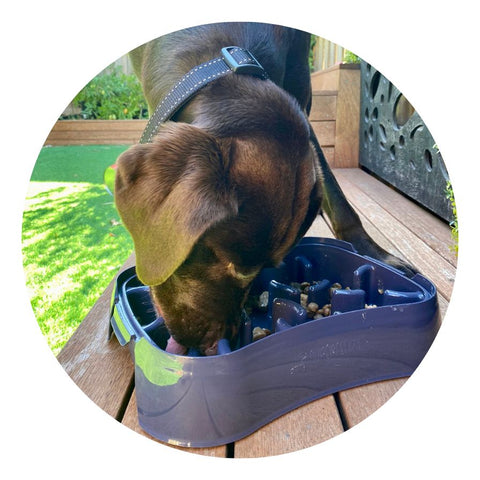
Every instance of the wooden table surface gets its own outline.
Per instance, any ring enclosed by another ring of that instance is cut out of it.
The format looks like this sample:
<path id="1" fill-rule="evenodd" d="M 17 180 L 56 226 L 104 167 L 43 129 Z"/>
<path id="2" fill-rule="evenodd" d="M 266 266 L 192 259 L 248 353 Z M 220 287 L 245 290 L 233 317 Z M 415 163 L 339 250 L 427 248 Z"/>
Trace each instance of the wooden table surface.
<path id="1" fill-rule="evenodd" d="M 456 257 L 449 247 L 452 243 L 448 225 L 360 169 L 335 169 L 334 173 L 347 197 L 359 214 L 367 231 L 380 245 L 414 264 L 420 272 L 436 284 L 438 291 L 438 298 L 442 319 L 448 306 L 456 273 Z M 296 451 L 325 441 L 354 426 L 380 408 L 408 379 L 394 379 L 357 387 L 327 396 L 296 409 L 280 417 L 248 436 L 232 444 L 211 448 L 190 449 L 198 454 L 223 457 L 261 457 Z M 74 382 L 101 408 L 129 428 L 156 441 L 142 430 L 138 423 L 134 383 L 134 367 L 127 347 L 121 347 L 115 337 L 109 338 L 109 321 L 112 281 L 57 358 Z M 327 224 L 319 217 L 306 235 L 310 236 L 333 237 L 332 233 Z M 126 262 L 124 268 L 134 264 L 133 254 Z"/>

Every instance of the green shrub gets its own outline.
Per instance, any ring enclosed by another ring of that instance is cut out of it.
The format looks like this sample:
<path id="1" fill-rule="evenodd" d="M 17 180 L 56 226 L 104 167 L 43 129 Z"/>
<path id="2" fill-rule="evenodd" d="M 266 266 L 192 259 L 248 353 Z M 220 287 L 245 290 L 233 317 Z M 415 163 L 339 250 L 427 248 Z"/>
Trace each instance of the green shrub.
<path id="1" fill-rule="evenodd" d="M 452 186 L 449 180 L 446 186 L 446 195 L 452 206 L 453 219 L 450 223 L 451 233 L 452 239 L 454 243 L 451 249 L 458 255 L 458 224 L 456 204 Z"/>
<path id="2" fill-rule="evenodd" d="M 313 72 L 314 70 L 314 48 L 317 41 L 317 37 L 313 35 L 311 35 L 310 40 L 309 60 L 309 64 L 310 72 Z"/>
<path id="3" fill-rule="evenodd" d="M 357 64 L 355 63 L 360 63 L 360 59 L 357 55 L 352 52 L 348 50 L 345 50 L 344 52 L 344 56 L 343 61 L 346 63 L 352 63 Z"/>
<path id="4" fill-rule="evenodd" d="M 103 73 L 93 78 L 77 95 L 73 100 L 73 104 L 81 109 L 81 117 L 85 119 L 130 119 L 147 118 L 148 114 L 148 108 L 139 82 L 136 76 L 124 74 L 118 66 L 112 68 L 110 73 Z"/>

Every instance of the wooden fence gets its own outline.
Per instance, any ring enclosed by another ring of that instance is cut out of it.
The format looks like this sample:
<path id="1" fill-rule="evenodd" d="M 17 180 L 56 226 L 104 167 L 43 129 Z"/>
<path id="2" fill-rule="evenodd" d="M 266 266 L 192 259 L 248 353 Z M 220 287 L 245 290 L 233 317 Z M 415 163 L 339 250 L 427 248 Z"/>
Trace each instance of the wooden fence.
<path id="1" fill-rule="evenodd" d="M 100 145 L 111 144 L 116 145 L 133 144 L 138 142 L 147 123 L 147 120 L 60 120 L 55 123 L 45 142 L 45 145 L 57 146 L 62 145 L 87 145 L 96 144 Z"/>
<path id="2" fill-rule="evenodd" d="M 345 50 L 343 47 L 321 37 L 316 36 L 315 39 L 315 43 L 313 47 L 313 67 L 315 72 L 328 69 L 333 66 L 340 64 L 344 60 Z"/>
<path id="3" fill-rule="evenodd" d="M 333 167 L 345 168 L 358 166 L 359 145 L 360 70 L 358 65 L 340 64 L 323 71 L 312 74 L 313 99 L 310 119 L 315 132 L 329 163 Z M 138 142 L 146 125 L 147 120 L 58 120 L 45 141 L 45 145 L 131 144 Z"/>

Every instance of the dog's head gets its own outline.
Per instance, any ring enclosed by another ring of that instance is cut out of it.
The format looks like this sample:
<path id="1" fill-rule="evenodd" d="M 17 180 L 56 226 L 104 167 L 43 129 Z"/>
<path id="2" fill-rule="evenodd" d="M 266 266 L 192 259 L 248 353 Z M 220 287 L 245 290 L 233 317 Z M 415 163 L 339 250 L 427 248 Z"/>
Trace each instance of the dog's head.
<path id="1" fill-rule="evenodd" d="M 134 241 L 138 277 L 144 284 L 149 285 L 155 302 L 176 342 L 186 347 L 194 347 L 205 353 L 214 350 L 218 340 L 225 337 L 232 339 L 237 332 L 242 307 L 254 278 L 263 267 L 278 264 L 293 245 L 307 230 L 318 211 L 320 203 L 320 191 L 316 157 L 306 135 L 303 147 L 294 151 L 263 135 L 239 137 L 217 137 L 199 127 L 184 123 L 167 122 L 161 129 L 153 143 L 133 146 L 118 158 L 115 194 L 117 208 Z"/>

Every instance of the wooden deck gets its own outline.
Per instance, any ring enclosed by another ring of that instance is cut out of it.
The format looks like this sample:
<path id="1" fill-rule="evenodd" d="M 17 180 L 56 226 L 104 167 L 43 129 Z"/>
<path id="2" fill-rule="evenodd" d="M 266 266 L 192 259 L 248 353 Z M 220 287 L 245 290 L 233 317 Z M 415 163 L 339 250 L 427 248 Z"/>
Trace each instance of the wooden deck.
<path id="1" fill-rule="evenodd" d="M 444 223 L 390 188 L 359 169 L 335 169 L 334 173 L 349 200 L 360 215 L 368 232 L 380 244 L 394 253 L 410 261 L 427 277 L 437 285 L 441 315 L 445 314 L 452 290 L 456 269 L 456 257 L 449 248 L 451 243 L 449 226 Z M 191 449 L 195 453 L 211 456 L 226 457 L 261 457 L 294 451 L 320 443 L 333 437 L 356 425 L 384 404 L 404 384 L 406 378 L 380 382 L 347 390 L 320 399 L 286 414 L 247 437 L 232 444 L 213 448 Z M 124 425 L 147 437 L 138 424 L 133 376 L 134 370 L 128 349 L 120 346 L 115 338 L 108 339 L 110 301 L 113 282 L 109 286 L 57 358 L 72 379 L 94 402 Z M 319 217 L 307 235 L 329 237 L 333 236 L 327 224 Z M 126 265 L 130 265 L 134 262 L 133 256 L 127 260 Z"/>

